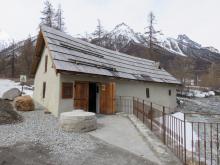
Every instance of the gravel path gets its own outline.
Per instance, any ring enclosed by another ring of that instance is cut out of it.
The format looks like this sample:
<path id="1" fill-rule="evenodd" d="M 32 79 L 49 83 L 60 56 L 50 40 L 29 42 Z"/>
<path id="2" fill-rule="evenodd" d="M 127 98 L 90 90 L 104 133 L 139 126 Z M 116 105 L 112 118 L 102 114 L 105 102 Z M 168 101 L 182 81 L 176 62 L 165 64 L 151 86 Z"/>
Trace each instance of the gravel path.
<path id="1" fill-rule="evenodd" d="M 100 140 L 95 138 L 88 134 L 66 133 L 59 129 L 58 122 L 56 118 L 49 114 L 45 115 L 42 111 L 39 110 L 31 112 L 19 112 L 24 118 L 24 122 L 16 124 L 10 125 L 0 125 L 0 164 L 9 165 L 9 164 L 24 165 L 28 164 L 37 165 L 46 164 L 55 165 L 61 164 L 70 165 L 75 164 L 77 165 L 104 164 L 108 165 L 113 164 L 117 165 L 150 164 L 154 164 L 147 160 L 132 154 L 124 150 L 114 146 L 108 144 Z"/>
<path id="2" fill-rule="evenodd" d="M 12 125 L 4 125 L 0 126 L 0 142 L 1 146 L 9 146 L 14 145 L 18 143 L 26 143 L 43 144 L 49 147 L 51 154 L 61 155 L 60 159 L 66 160 L 73 159 L 73 156 L 76 155 L 81 154 L 87 150 L 91 150 L 95 149 L 95 144 L 91 138 L 86 134 L 66 133 L 59 129 L 57 119 L 51 115 L 46 115 L 41 111 L 39 110 L 37 111 L 21 113 L 25 121 L 21 123 Z M 73 154 L 73 147 L 75 154 Z M 61 154 L 65 152 L 67 154 Z"/>

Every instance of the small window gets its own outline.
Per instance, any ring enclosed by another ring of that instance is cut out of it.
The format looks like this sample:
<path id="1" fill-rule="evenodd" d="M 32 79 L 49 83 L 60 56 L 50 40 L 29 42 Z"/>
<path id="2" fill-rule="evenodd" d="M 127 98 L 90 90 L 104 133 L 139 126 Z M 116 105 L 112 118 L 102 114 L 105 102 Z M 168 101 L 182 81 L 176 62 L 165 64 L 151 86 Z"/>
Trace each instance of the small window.
<path id="1" fill-rule="evenodd" d="M 62 98 L 65 99 L 73 98 L 73 83 L 62 83 Z"/>
<path id="2" fill-rule="evenodd" d="M 47 71 L 47 66 L 48 60 L 48 56 L 45 56 L 45 74 Z"/>
<path id="3" fill-rule="evenodd" d="M 146 88 L 146 97 L 149 98 L 150 97 L 149 88 Z"/>
<path id="4" fill-rule="evenodd" d="M 171 90 L 169 90 L 169 96 L 171 96 Z"/>
<path id="5" fill-rule="evenodd" d="M 43 82 L 43 98 L 45 98 L 46 88 L 46 82 Z"/>

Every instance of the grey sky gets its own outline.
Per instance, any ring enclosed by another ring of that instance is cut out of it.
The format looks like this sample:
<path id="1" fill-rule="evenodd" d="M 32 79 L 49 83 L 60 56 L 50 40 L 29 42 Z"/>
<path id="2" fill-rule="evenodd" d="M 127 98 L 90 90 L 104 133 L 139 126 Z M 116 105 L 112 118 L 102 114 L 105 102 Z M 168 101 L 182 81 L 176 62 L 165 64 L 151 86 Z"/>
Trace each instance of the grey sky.
<path id="1" fill-rule="evenodd" d="M 50 0 L 56 8 L 60 2 L 64 12 L 64 14 L 67 30 L 70 35 L 83 34 L 86 32 L 91 32 L 95 29 L 97 22 L 97 17 L 101 20 L 103 25 L 107 30 L 111 30 L 116 25 L 122 22 L 126 23 L 136 31 L 143 32 L 146 25 L 147 27 L 147 16 L 150 11 L 154 11 L 157 21 L 157 25 L 162 31 L 165 36 L 175 37 L 179 34 L 186 34 L 192 39 L 206 46 L 214 46 L 220 50 L 220 42 L 219 38 L 220 22 L 219 20 L 220 12 L 219 8 L 220 4 L 220 0 Z M 43 7 L 43 0 L 1 0 L 0 13 L 0 30 L 5 32 L 16 40 L 22 39 L 26 37 L 30 34 L 32 35 L 37 33 L 37 28 L 40 21 L 41 14 L 40 12 Z"/>

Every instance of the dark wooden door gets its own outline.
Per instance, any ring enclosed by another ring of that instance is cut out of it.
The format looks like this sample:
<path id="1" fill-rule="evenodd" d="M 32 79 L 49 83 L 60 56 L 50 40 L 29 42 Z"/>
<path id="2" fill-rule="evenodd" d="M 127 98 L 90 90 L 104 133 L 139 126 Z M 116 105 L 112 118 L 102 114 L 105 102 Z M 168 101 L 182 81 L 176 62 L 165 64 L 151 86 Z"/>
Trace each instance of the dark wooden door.
<path id="1" fill-rule="evenodd" d="M 115 83 L 113 82 L 109 82 L 111 83 L 103 83 L 101 84 L 100 95 L 100 113 L 105 114 L 114 114 L 115 112 Z"/>
<path id="2" fill-rule="evenodd" d="M 77 109 L 82 109 L 86 111 L 88 111 L 89 97 L 89 83 L 87 82 L 75 82 L 74 95 L 74 108 Z"/>

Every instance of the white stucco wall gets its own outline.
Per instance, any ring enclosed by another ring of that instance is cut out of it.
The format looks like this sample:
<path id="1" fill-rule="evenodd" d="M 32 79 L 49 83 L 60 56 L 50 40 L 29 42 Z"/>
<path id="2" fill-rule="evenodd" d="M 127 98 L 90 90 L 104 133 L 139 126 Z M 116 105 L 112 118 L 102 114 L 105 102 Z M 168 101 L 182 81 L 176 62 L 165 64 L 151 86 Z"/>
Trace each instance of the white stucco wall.
<path id="1" fill-rule="evenodd" d="M 147 100 L 154 103 L 154 107 L 162 110 L 162 106 L 157 106 L 156 104 L 162 105 L 168 107 L 172 109 L 176 107 L 176 86 L 174 85 L 156 83 L 152 83 L 136 81 L 123 80 L 108 78 L 91 76 L 79 75 L 61 75 L 61 82 L 71 82 L 74 84 L 75 81 L 80 81 L 101 82 L 110 82 L 112 81 L 116 83 L 116 96 L 134 96 L 143 99 Z M 74 108 L 73 105 L 73 99 L 61 99 L 60 102 L 60 106 L 59 108 L 60 112 L 65 111 L 67 111 Z M 150 98 L 146 98 L 146 88 L 149 88 L 150 92 Z M 171 96 L 169 96 L 169 90 L 171 90 Z"/>
<path id="2" fill-rule="evenodd" d="M 57 75 L 55 69 L 53 68 L 51 56 L 50 56 L 47 48 L 45 46 L 39 65 L 37 71 L 35 75 L 34 86 L 34 91 L 33 96 L 34 100 L 43 106 L 51 112 L 52 112 L 53 115 L 58 116 L 59 112 L 60 91 L 60 76 L 59 72 Z M 46 82 L 46 87 L 45 98 L 43 98 L 43 82 Z M 45 72 L 45 58 L 46 54 L 48 57 L 47 72 Z"/>
<path id="3" fill-rule="evenodd" d="M 167 84 L 151 83 L 146 82 L 134 81 L 119 79 L 112 79 L 114 78 L 80 75 L 73 74 L 68 75 L 64 74 L 56 73 L 55 69 L 52 66 L 52 60 L 46 47 L 42 55 L 35 77 L 34 86 L 35 88 L 33 96 L 34 100 L 36 101 L 48 109 L 53 115 L 57 116 L 61 113 L 66 111 L 70 111 L 74 109 L 73 101 L 74 97 L 70 99 L 62 99 L 61 94 L 62 82 L 70 82 L 74 84 L 75 81 L 83 81 L 98 82 L 102 83 L 107 82 L 116 82 L 116 96 L 133 96 L 150 101 L 157 104 L 163 105 L 167 107 L 174 108 L 176 107 L 176 86 Z M 45 64 L 45 56 L 48 55 L 48 60 L 47 71 L 46 74 L 44 70 Z M 43 98 L 43 82 L 46 82 L 46 92 L 45 98 Z M 149 88 L 150 92 L 150 98 L 146 98 L 146 88 Z M 171 97 L 168 93 L 169 89 L 171 90 Z"/>
<path id="4" fill-rule="evenodd" d="M 152 102 L 154 107 L 158 109 L 162 110 L 162 107 L 163 106 L 169 107 L 171 110 L 173 109 L 177 106 L 176 101 L 176 87 L 175 85 L 156 83 L 140 82 L 136 81 L 132 81 L 120 80 L 121 81 L 116 81 L 116 95 L 119 96 L 132 96 L 137 97 L 144 100 L 149 101 L 149 105 L 151 101 Z M 146 88 L 149 88 L 149 92 L 150 96 L 148 99 L 146 96 Z M 169 96 L 169 90 L 171 90 L 171 96 Z M 163 105 L 161 106 L 158 105 Z"/>

